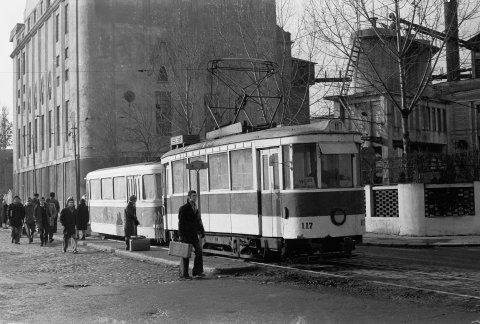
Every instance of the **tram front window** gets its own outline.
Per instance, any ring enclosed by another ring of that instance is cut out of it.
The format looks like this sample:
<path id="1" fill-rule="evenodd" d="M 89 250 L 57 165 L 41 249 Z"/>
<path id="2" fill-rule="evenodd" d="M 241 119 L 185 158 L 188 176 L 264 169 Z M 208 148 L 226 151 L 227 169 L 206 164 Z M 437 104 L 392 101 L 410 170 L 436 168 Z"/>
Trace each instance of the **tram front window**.
<path id="1" fill-rule="evenodd" d="M 328 155 L 321 155 L 321 163 L 322 175 L 321 173 L 322 188 L 336 188 L 353 187 L 353 181 L 352 154 L 330 154 Z"/>

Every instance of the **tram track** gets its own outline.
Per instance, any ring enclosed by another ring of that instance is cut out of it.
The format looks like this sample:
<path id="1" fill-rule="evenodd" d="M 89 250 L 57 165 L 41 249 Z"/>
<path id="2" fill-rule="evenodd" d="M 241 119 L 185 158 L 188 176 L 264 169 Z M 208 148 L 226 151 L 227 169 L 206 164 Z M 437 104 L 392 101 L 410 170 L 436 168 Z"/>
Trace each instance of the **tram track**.
<path id="1" fill-rule="evenodd" d="M 480 285 L 471 283 L 480 283 L 479 279 L 462 277 L 451 275 L 444 275 L 436 273 L 417 271 L 399 267 L 389 268 L 386 266 L 380 266 L 368 265 L 343 261 L 330 260 L 319 264 L 298 264 L 288 265 L 276 264 L 265 262 L 247 261 L 262 267 L 295 272 L 310 275 L 328 277 L 338 279 L 351 280 L 363 283 L 419 292 L 430 293 L 458 298 L 480 301 L 480 291 L 474 287 L 480 287 Z"/>

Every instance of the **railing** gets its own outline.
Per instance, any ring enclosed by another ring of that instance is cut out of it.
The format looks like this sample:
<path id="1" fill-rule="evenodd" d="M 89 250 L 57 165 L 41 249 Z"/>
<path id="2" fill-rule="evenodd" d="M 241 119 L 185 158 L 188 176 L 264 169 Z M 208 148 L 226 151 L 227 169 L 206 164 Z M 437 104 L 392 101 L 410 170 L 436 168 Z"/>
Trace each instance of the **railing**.
<path id="1" fill-rule="evenodd" d="M 398 191 L 397 186 L 390 186 L 386 187 L 376 187 L 372 188 L 373 198 L 373 210 L 372 217 L 399 217 L 398 202 Z"/>
<path id="2" fill-rule="evenodd" d="M 377 159 L 362 157 L 361 161 L 362 183 L 373 185 L 388 185 L 402 183 L 423 183 L 430 184 L 453 183 L 468 183 L 480 180 L 480 155 L 479 151 L 471 151 L 467 152 L 452 154 L 443 154 L 421 153 L 408 155 L 408 158 L 401 157 L 397 158 Z"/>

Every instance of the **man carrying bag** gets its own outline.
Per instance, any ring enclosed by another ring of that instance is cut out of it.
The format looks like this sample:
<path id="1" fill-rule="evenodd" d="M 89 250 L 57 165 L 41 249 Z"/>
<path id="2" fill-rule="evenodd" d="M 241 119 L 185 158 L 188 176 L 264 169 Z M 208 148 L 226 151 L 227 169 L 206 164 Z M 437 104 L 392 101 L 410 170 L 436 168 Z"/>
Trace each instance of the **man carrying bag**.
<path id="1" fill-rule="evenodd" d="M 179 208 L 179 234 L 181 242 L 188 243 L 192 245 L 195 251 L 194 265 L 192 273 L 193 277 L 203 277 L 203 266 L 202 249 L 199 238 L 200 233 L 200 238 L 204 238 L 204 229 L 199 211 L 196 204 L 197 195 L 196 191 L 192 190 L 188 192 L 187 203 Z M 188 273 L 189 265 L 189 258 L 181 258 L 180 265 L 180 277 L 186 279 L 190 278 Z"/>

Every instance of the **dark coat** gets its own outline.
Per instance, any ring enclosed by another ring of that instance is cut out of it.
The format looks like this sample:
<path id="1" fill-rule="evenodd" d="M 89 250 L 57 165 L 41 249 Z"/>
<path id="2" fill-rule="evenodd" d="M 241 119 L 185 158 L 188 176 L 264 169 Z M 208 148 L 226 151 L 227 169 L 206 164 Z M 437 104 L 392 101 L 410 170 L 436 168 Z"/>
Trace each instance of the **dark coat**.
<path id="1" fill-rule="evenodd" d="M 34 223 L 35 221 L 35 206 L 36 206 L 33 202 L 29 202 L 24 206 L 25 214 L 25 222 L 28 224 Z"/>
<path id="2" fill-rule="evenodd" d="M 188 201 L 186 204 L 180 207 L 179 212 L 179 226 L 178 224 L 179 232 L 179 236 L 183 242 L 192 244 L 198 242 L 198 234 L 203 236 L 205 231 L 203 225 L 199 211 L 194 212 L 193 208 Z"/>
<path id="3" fill-rule="evenodd" d="M 124 212 L 124 231 L 125 237 L 137 236 L 137 227 L 139 224 L 136 214 L 136 208 L 133 204 L 132 202 L 129 202 Z"/>
<path id="4" fill-rule="evenodd" d="M 49 213 L 48 209 L 46 205 L 42 207 L 39 204 L 35 206 L 35 221 L 36 225 L 39 229 L 42 228 L 49 228 Z"/>
<path id="5" fill-rule="evenodd" d="M 78 206 L 78 224 L 77 226 L 78 230 L 87 230 L 88 225 L 89 221 L 89 212 L 88 208 L 85 203 L 80 203 Z"/>
<path id="6" fill-rule="evenodd" d="M 9 224 L 14 227 L 22 227 L 24 218 L 25 218 L 25 211 L 24 206 L 20 203 L 17 204 L 13 203 L 9 205 L 8 210 L 8 214 Z"/>
<path id="7" fill-rule="evenodd" d="M 55 209 L 51 208 L 51 216 L 54 217 L 58 217 L 58 213 L 60 210 L 60 206 L 58 200 L 54 198 L 50 198 L 47 200 L 47 204 L 52 203 L 55 207 Z M 56 213 L 55 211 L 56 209 Z"/>
<path id="8" fill-rule="evenodd" d="M 70 235 L 74 235 L 76 232 L 76 228 L 78 224 L 78 212 L 76 208 L 75 207 L 72 211 L 69 207 L 66 207 L 61 211 L 60 216 L 60 221 L 62 225 L 64 228 L 63 234 Z"/>

